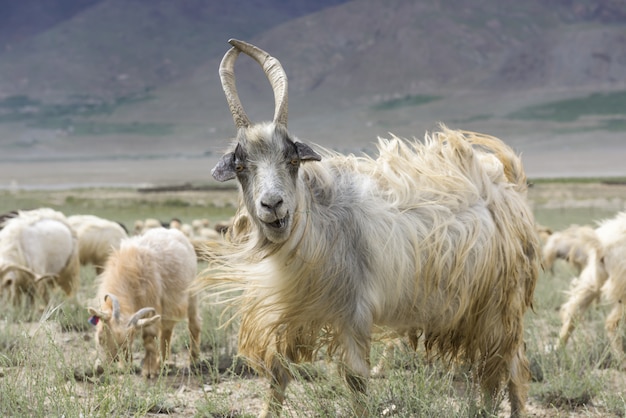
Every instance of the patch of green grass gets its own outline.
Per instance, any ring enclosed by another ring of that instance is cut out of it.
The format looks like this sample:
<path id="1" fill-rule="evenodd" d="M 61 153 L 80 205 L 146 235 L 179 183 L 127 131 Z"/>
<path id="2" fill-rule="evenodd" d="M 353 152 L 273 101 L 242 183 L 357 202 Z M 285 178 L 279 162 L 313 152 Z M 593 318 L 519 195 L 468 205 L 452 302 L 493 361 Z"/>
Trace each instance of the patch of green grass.
<path id="1" fill-rule="evenodd" d="M 67 215 L 80 214 L 91 214 L 123 223 L 128 229 L 132 229 L 134 222 L 139 219 L 154 218 L 168 222 L 173 218 L 177 218 L 185 223 L 189 223 L 194 219 L 208 218 L 212 223 L 229 219 L 234 214 L 236 209 L 229 200 L 236 200 L 236 191 L 201 192 L 195 193 L 193 199 L 186 194 L 180 195 L 174 192 L 149 194 L 120 190 L 109 190 L 93 195 L 89 189 L 78 189 L 70 192 L 56 191 L 20 191 L 16 192 L 0 191 L 0 214 L 16 209 L 33 209 L 41 207 L 48 207 L 58 210 Z M 211 196 L 224 195 L 227 200 L 222 204 L 216 204 Z"/>
<path id="2" fill-rule="evenodd" d="M 385 111 L 392 110 L 405 107 L 411 107 L 423 105 L 437 100 L 441 99 L 441 96 L 431 95 L 407 95 L 400 98 L 388 100 L 377 104 L 372 106 L 373 110 Z"/>
<path id="3" fill-rule="evenodd" d="M 559 177 L 553 178 L 535 178 L 529 179 L 529 183 L 532 184 L 560 183 L 563 184 L 592 184 L 596 183 L 611 184 L 626 184 L 626 177 Z"/>
<path id="4" fill-rule="evenodd" d="M 172 134 L 174 130 L 174 124 L 170 123 L 141 123 L 137 122 L 125 123 L 110 123 L 87 121 L 81 121 L 71 118 L 46 118 L 29 124 L 29 126 L 45 129 L 57 129 L 62 130 L 71 135 L 82 136 L 116 135 L 117 134 L 135 135 L 156 136 L 162 136 Z"/>
<path id="5" fill-rule="evenodd" d="M 548 120 L 560 122 L 569 122 L 574 121 L 585 115 L 626 115 L 626 91 L 603 93 L 595 93 L 582 97 L 560 100 L 538 105 L 529 106 L 509 114 L 509 118 L 515 119 L 538 120 Z M 624 121 L 607 123 L 607 127 L 615 129 L 623 126 Z"/>
<path id="6" fill-rule="evenodd" d="M 177 207 L 186 207 L 191 206 L 191 203 L 185 200 L 178 198 L 169 198 L 164 201 L 164 205 L 166 206 Z"/>
<path id="7" fill-rule="evenodd" d="M 105 115 L 109 115 L 125 105 L 140 102 L 151 100 L 152 96 L 148 90 L 143 93 L 120 97 L 109 101 L 89 96 L 74 96 L 68 101 L 64 103 L 47 103 L 22 95 L 8 97 L 0 101 L 0 122 L 22 122 L 30 127 L 46 129 L 61 129 L 72 135 L 100 135 L 121 134 L 154 136 L 159 135 L 167 135 L 173 133 L 173 124 L 167 123 L 141 123 L 137 122 L 123 123 L 107 123 L 88 120 L 89 117 Z"/>
<path id="8" fill-rule="evenodd" d="M 490 120 L 494 116 L 487 114 L 479 114 L 477 115 L 471 116 L 467 118 L 454 120 L 453 122 L 457 124 L 462 124 L 480 121 Z"/>
<path id="9" fill-rule="evenodd" d="M 10 96 L 0 101 L 0 122 L 30 121 L 34 123 L 51 119 L 57 119 L 72 116 L 93 116 L 97 115 L 110 114 L 118 108 L 127 104 L 140 102 L 151 100 L 152 96 L 148 93 L 125 96 L 117 98 L 111 101 L 106 101 L 99 98 L 88 96 L 73 96 L 70 101 L 63 103 L 45 103 L 39 100 L 20 95 L 18 96 Z"/>
<path id="10" fill-rule="evenodd" d="M 603 129 L 610 131 L 626 131 L 626 119 L 622 118 L 623 119 L 613 118 L 611 119 L 604 120 L 603 119 L 602 124 Z"/>

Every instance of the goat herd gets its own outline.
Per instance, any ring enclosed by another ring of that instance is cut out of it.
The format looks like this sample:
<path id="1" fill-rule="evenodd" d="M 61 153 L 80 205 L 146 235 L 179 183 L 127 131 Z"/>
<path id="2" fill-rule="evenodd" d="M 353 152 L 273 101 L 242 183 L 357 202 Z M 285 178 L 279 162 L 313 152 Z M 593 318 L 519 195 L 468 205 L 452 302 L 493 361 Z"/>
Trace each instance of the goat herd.
<path id="1" fill-rule="evenodd" d="M 393 332 L 447 361 L 467 361 L 481 389 L 484 412 L 496 412 L 506 386 L 512 417 L 524 412 L 530 376 L 524 341 L 524 316 L 531 304 L 543 258 L 548 269 L 557 257 L 578 264 L 581 276 L 574 281 L 570 300 L 563 306 L 560 344 L 564 346 L 580 315 L 602 292 L 615 305 L 605 324 L 615 353 L 624 358 L 617 329 L 626 296 L 626 212 L 596 228 L 579 227 L 552 234 L 542 240 L 527 200 L 527 180 L 519 157 L 497 137 L 442 128 L 420 141 L 379 138 L 377 157 L 346 155 L 301 142 L 287 131 L 287 78 L 279 62 L 260 48 L 232 39 L 232 46 L 219 65 L 222 84 L 237 130 L 236 138 L 211 173 L 217 181 L 238 180 L 242 203 L 232 223 L 225 229 L 190 241 L 190 226 L 175 224 L 169 229 L 142 224 L 131 238 L 116 223 L 93 217 L 68 217 L 50 209 L 23 211 L 6 221 L 0 235 L 0 272 L 4 294 L 13 300 L 45 298 L 54 284 L 71 297 L 76 293 L 80 263 L 89 262 L 101 267 L 95 306 L 88 307 L 106 363 L 132 360 L 130 345 L 139 330 L 146 350 L 141 373 L 147 377 L 158 375 L 162 362 L 167 358 L 174 324 L 186 318 L 189 326 L 191 363 L 198 360 L 200 331 L 197 290 L 228 295 L 229 303 L 237 305 L 238 354 L 270 382 L 261 416 L 279 416 L 292 373 L 291 364 L 313 360 L 322 347 L 335 358 L 351 392 L 355 416 L 368 416 L 367 395 L 371 343 L 379 331 Z M 235 88 L 234 63 L 241 51 L 261 65 L 275 93 L 275 112 L 272 122 L 253 124 L 244 112 Z M 199 253 L 208 266 L 197 275 Z"/>
<path id="2" fill-rule="evenodd" d="M 181 223 L 172 222 L 173 227 L 165 228 L 149 220 L 135 224 L 140 228 L 134 236 L 129 236 L 125 227 L 116 222 L 91 215 L 66 215 L 49 207 L 6 214 L 0 230 L 0 279 L 2 296 L 15 306 L 37 307 L 41 303 L 48 304 L 51 290 L 57 287 L 77 303 L 76 294 L 80 281 L 80 266 L 92 264 L 99 275 L 99 287 L 96 298 L 100 306 L 87 308 L 92 315 L 90 320 L 97 328 L 97 340 L 109 362 L 117 360 L 132 362 L 132 344 L 136 330 L 141 330 L 146 354 L 143 363 L 143 375 L 150 377 L 158 375 L 162 358 L 168 358 L 173 327 L 182 319 L 188 320 L 191 337 L 191 357 L 194 362 L 198 360 L 201 323 L 196 295 L 188 290 L 197 274 L 198 259 L 192 241 L 197 245 L 199 241 L 181 232 Z M 160 347 L 154 344 L 158 336 Z"/>

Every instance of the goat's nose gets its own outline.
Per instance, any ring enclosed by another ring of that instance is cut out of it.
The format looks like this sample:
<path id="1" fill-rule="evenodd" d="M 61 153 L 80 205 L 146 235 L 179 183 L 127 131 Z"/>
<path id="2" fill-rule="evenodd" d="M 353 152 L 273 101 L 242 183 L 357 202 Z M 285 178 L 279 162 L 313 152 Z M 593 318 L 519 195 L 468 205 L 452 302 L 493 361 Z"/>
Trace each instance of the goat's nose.
<path id="1" fill-rule="evenodd" d="M 261 199 L 261 204 L 265 209 L 273 211 L 276 210 L 282 205 L 283 201 L 282 197 L 278 196 L 273 196 L 275 197 L 267 197 L 262 200 Z"/>

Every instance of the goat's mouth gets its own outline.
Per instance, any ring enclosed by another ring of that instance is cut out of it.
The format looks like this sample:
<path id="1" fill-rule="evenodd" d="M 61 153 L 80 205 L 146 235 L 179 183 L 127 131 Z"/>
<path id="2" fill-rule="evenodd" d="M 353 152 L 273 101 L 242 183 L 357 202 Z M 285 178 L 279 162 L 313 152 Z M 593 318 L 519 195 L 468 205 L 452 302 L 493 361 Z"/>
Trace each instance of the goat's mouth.
<path id="1" fill-rule="evenodd" d="M 278 219 L 275 220 L 271 222 L 265 222 L 265 225 L 275 230 L 282 230 L 286 228 L 288 223 L 289 218 L 289 214 L 288 213 L 285 217 Z"/>

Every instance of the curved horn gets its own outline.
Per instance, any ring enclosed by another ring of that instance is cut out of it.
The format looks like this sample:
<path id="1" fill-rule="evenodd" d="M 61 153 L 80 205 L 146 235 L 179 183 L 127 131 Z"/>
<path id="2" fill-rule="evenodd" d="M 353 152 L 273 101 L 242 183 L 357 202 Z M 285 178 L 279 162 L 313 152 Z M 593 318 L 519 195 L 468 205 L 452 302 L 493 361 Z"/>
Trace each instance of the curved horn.
<path id="1" fill-rule="evenodd" d="M 237 48 L 233 47 L 225 54 L 220 64 L 219 73 L 222 86 L 224 92 L 229 106 L 230 111 L 237 129 L 241 128 L 245 128 L 251 125 L 251 123 L 242 106 L 238 95 L 235 83 L 234 64 L 240 52 Z"/>
<path id="2" fill-rule="evenodd" d="M 131 327 L 137 326 L 139 320 L 149 313 L 153 314 L 152 315 L 156 314 L 156 310 L 154 308 L 150 307 L 146 307 L 139 310 L 133 315 L 129 321 L 128 326 Z"/>
<path id="3" fill-rule="evenodd" d="M 230 38 L 229 43 L 239 50 L 252 58 L 262 67 L 265 74 L 271 85 L 274 95 L 275 103 L 274 122 L 282 125 L 286 127 L 288 118 L 288 99 L 287 95 L 288 85 L 286 73 L 278 60 L 270 55 L 265 51 L 253 45 L 246 42 Z"/>
<path id="4" fill-rule="evenodd" d="M 112 313 L 113 318 L 118 321 L 120 317 L 120 308 L 119 301 L 115 295 L 108 293 L 104 295 L 104 299 L 106 303 L 107 298 L 110 298 L 112 303 L 113 312 Z"/>

